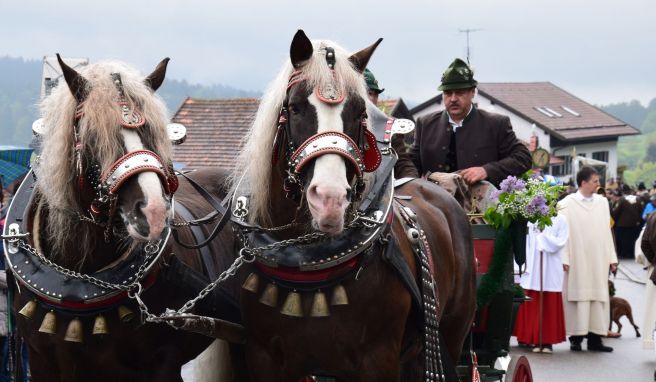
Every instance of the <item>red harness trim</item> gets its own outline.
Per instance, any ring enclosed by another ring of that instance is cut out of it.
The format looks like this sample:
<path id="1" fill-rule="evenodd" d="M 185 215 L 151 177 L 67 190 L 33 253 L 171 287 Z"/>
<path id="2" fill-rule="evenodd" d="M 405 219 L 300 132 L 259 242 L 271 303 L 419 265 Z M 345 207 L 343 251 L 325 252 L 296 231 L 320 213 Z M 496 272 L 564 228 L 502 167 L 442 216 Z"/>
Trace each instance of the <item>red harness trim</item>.
<path id="1" fill-rule="evenodd" d="M 265 274 L 277 279 L 285 281 L 302 282 L 319 282 L 328 281 L 347 273 L 352 270 L 357 266 L 359 256 L 357 256 L 343 263 L 327 269 L 312 271 L 302 271 L 297 268 L 285 267 L 272 268 L 257 262 L 254 263 L 259 270 Z"/>
<path id="2" fill-rule="evenodd" d="M 34 294 L 38 299 L 49 305 L 59 308 L 70 310 L 91 310 L 110 306 L 128 298 L 127 292 L 122 292 L 105 299 L 92 302 L 65 301 L 59 302 L 45 298 L 47 297 Z M 144 290 L 150 288 L 155 282 L 157 278 L 157 272 L 152 272 L 145 278 L 142 286 Z"/>

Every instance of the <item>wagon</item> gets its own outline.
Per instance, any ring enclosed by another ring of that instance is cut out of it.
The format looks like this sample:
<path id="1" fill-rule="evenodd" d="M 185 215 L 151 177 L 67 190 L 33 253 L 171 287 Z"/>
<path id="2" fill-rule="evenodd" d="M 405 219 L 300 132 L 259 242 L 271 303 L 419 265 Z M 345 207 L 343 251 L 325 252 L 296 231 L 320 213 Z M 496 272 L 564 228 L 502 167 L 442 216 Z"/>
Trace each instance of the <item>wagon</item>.
<path id="1" fill-rule="evenodd" d="M 522 355 L 511 355 L 509 364 L 505 369 L 496 367 L 500 362 L 496 362 L 501 358 L 507 360 L 510 353 L 510 339 L 518 309 L 525 298 L 517 295 L 513 277 L 513 256 L 525 256 L 525 246 L 516 246 L 522 249 L 517 253 L 509 254 L 502 262 L 496 264 L 496 270 L 499 274 L 499 281 L 487 304 L 477 310 L 473 327 L 469 337 L 464 346 L 463 352 L 457 369 L 459 377 L 462 381 L 472 381 L 472 366 L 476 364 L 481 381 L 497 381 L 528 382 L 533 381 L 530 364 L 527 358 Z M 495 240 L 498 232 L 493 226 L 485 224 L 472 224 L 472 230 L 474 242 L 474 252 L 478 262 L 477 271 L 477 286 L 480 292 L 482 276 L 489 272 L 492 264 Z"/>

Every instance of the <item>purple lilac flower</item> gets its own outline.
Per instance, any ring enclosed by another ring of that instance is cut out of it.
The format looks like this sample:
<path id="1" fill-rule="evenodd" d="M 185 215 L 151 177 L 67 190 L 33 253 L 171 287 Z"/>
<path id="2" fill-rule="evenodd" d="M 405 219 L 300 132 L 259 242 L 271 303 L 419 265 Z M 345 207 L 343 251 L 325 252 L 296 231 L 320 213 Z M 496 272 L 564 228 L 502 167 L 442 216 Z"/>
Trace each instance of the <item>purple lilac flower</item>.
<path id="1" fill-rule="evenodd" d="M 527 212 L 532 215 L 538 213 L 542 215 L 546 215 L 548 213 L 549 209 L 546 203 L 546 198 L 542 195 L 537 195 L 532 199 L 526 207 Z"/>
<path id="2" fill-rule="evenodd" d="M 525 190 L 526 184 L 522 179 L 519 179 L 514 176 L 509 176 L 501 182 L 500 187 L 501 192 L 511 192 L 516 190 L 519 191 Z"/>
<path id="3" fill-rule="evenodd" d="M 489 198 L 494 201 L 498 201 L 499 195 L 503 192 L 500 190 L 495 190 L 490 193 Z"/>

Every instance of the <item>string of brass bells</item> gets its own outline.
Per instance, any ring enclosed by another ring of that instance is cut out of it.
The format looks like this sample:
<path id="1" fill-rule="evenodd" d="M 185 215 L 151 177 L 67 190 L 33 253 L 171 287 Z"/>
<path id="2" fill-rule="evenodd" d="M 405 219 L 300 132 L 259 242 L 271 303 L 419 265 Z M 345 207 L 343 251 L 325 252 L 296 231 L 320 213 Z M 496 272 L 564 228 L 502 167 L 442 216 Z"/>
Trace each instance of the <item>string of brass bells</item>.
<path id="1" fill-rule="evenodd" d="M 296 290 L 292 290 L 286 296 L 280 310 L 281 314 L 293 317 L 304 317 L 302 298 L 301 294 Z M 327 296 L 322 290 L 317 290 L 313 295 L 309 317 L 326 317 L 330 316 L 330 312 Z M 274 283 L 268 283 L 265 287 L 259 299 L 259 303 L 275 308 L 278 306 L 279 296 L 279 287 Z M 330 306 L 349 305 L 346 289 L 341 284 L 334 287 L 330 302 Z M 252 272 L 243 283 L 242 288 L 257 295 L 259 289 L 259 276 Z"/>
<path id="2" fill-rule="evenodd" d="M 69 323 L 63 340 L 70 342 L 83 343 L 83 325 L 79 317 L 74 317 Z M 45 315 L 38 330 L 39 332 L 51 335 L 57 334 L 57 315 L 53 310 L 49 310 Z M 93 327 L 92 334 L 98 336 L 103 336 L 109 334 L 109 332 L 106 318 L 102 314 L 98 314 L 95 318 Z M 38 307 L 36 300 L 30 300 L 18 313 L 31 321 L 34 317 Z M 121 305 L 117 310 L 119 321 L 126 323 L 130 321 L 134 318 L 134 312 L 128 307 Z"/>

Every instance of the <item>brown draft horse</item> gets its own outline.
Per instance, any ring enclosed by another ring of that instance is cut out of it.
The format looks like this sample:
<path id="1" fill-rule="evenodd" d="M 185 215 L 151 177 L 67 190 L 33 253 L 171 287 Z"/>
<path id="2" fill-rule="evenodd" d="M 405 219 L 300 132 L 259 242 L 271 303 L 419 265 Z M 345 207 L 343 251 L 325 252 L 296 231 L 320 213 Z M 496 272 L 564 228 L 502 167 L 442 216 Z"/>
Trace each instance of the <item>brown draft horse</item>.
<path id="1" fill-rule="evenodd" d="M 300 30 L 291 42 L 290 59 L 263 98 L 235 176 L 237 204 L 240 195 L 248 195 L 248 208 L 234 210 L 237 216 L 246 216 L 242 240 L 247 246 L 246 253 L 262 254 L 266 246 L 249 239 L 254 234 L 271 238 L 274 250 L 258 257 L 241 293 L 242 319 L 247 332 L 246 359 L 253 381 L 296 382 L 310 375 L 322 375 L 341 381 L 376 381 L 423 380 L 421 356 L 403 364 L 400 356 L 422 335 L 423 313 L 413 312 L 411 295 L 397 273 L 382 257 L 387 246 L 382 238 L 356 258 L 343 257 L 351 251 L 328 253 L 328 257 L 293 267 L 271 264 L 288 261 L 290 257 L 311 258 L 311 251 L 321 252 L 363 231 L 353 220 L 353 213 L 365 200 L 375 176 L 369 152 L 373 143 L 364 123 L 366 93 L 362 72 L 379 42 L 351 56 L 331 41 L 311 41 Z M 474 261 L 470 227 L 464 213 L 455 200 L 432 183 L 417 179 L 397 190 L 401 203 L 414 211 L 425 234 L 432 254 L 439 306 L 438 313 L 443 344 L 453 363 L 457 361 L 474 316 L 475 302 Z M 395 242 L 413 274 L 417 276 L 418 266 L 401 220 L 390 212 L 383 220 L 393 220 L 390 243 Z M 316 285 L 321 272 L 338 274 L 340 287 L 329 279 L 325 285 Z M 299 273 L 302 281 L 290 286 L 285 282 Z M 321 268 L 323 261 L 336 263 L 334 268 Z M 275 258 L 277 251 L 290 253 L 289 257 Z M 363 246 L 363 242 L 356 242 L 354 252 Z M 317 232 L 324 235 L 320 240 L 311 234 Z M 308 263 L 313 271 L 303 272 Z M 338 299 L 347 296 L 348 305 Z"/>
<path id="2" fill-rule="evenodd" d="M 47 130 L 43 138 L 43 154 L 24 188 L 30 202 L 15 201 L 7 224 L 16 223 L 22 233 L 31 233 L 19 251 L 7 244 L 9 265 L 13 272 L 18 331 L 28 345 L 31 377 L 35 381 L 181 381 L 180 367 L 200 353 L 213 341 L 205 336 L 175 330 L 166 325 L 143 322 L 137 306 L 122 286 L 131 285 L 130 295 L 143 286 L 142 298 L 152 313 L 159 314 L 167 307 L 178 307 L 196 295 L 197 290 L 188 281 L 193 278 L 202 289 L 204 279 L 196 277 L 211 267 L 218 271 L 227 268 L 229 259 L 217 254 L 233 252 L 232 235 L 223 233 L 208 246 L 211 261 L 202 263 L 199 251 L 186 249 L 167 239 L 170 229 L 167 225 L 172 213 L 172 200 L 178 181 L 172 171 L 171 146 L 167 133 L 168 111 L 154 91 L 163 83 L 168 59 L 163 60 L 155 71 L 145 79 L 129 66 L 118 62 L 106 62 L 90 65 L 78 73 L 60 60 L 66 82 L 55 89 L 42 105 L 42 112 Z M 181 203 L 195 218 L 205 216 L 214 209 L 182 178 L 176 196 L 176 209 Z M 224 192 L 214 184 L 226 174 L 219 171 L 205 171 L 189 175 L 219 197 Z M 63 276 L 47 261 L 105 282 L 81 280 L 79 275 Z M 181 240 L 192 243 L 195 238 L 186 227 L 180 229 Z M 224 286 L 224 296 L 234 296 L 237 287 Z M 237 299 L 233 298 L 234 309 L 238 314 Z M 185 220 L 176 212 L 175 221 Z M 175 274 L 174 265 L 183 271 Z M 47 260 L 38 259 L 37 252 Z"/>

